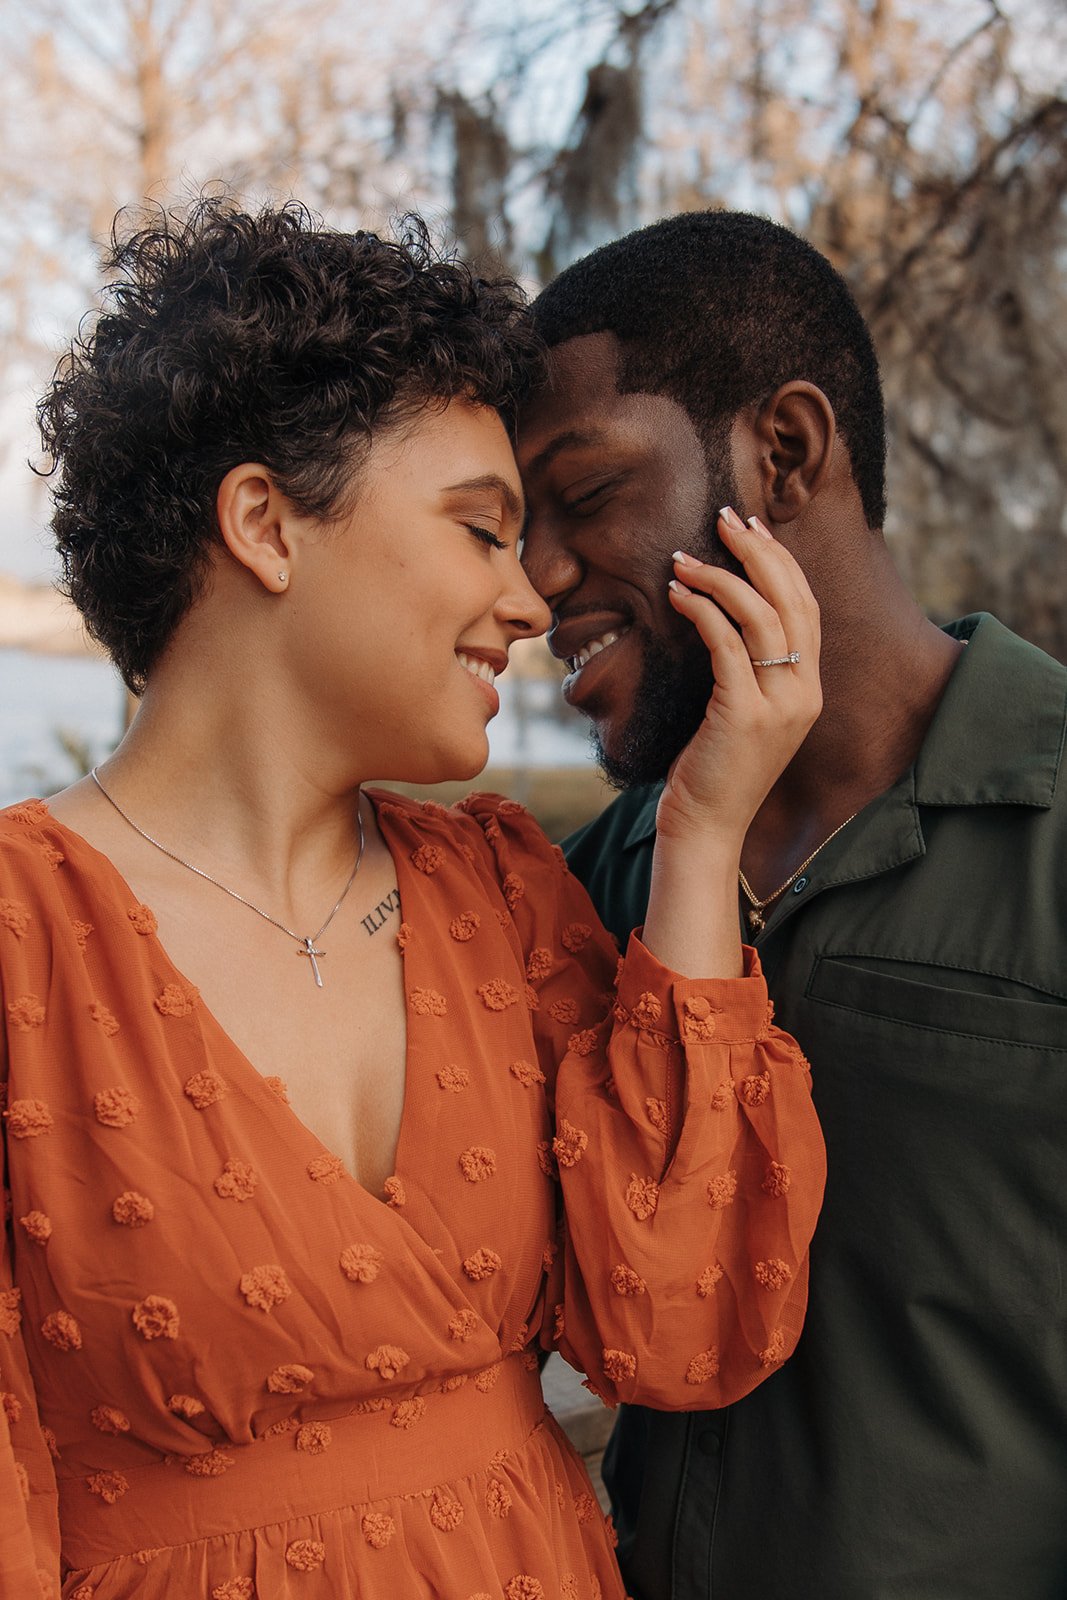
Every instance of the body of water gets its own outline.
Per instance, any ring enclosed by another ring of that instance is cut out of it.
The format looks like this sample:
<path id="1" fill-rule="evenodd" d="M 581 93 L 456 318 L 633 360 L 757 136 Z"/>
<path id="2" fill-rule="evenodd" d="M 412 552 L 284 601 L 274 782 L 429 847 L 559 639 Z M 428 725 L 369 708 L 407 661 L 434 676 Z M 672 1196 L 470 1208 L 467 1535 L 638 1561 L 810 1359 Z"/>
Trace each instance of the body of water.
<path id="1" fill-rule="evenodd" d="M 3 648 L 0 652 L 0 804 L 6 805 L 28 796 L 50 793 L 80 776 L 79 763 L 63 750 L 64 739 L 83 750 L 92 762 L 103 760 L 122 732 L 125 696 L 121 681 L 108 662 L 89 657 L 53 656 Z"/>
<path id="2" fill-rule="evenodd" d="M 104 759 L 121 734 L 125 698 L 120 679 L 108 663 L 94 658 L 51 656 L 0 648 L 0 806 L 63 787 L 80 774 L 78 757 L 82 751 L 92 763 Z M 576 716 L 561 724 L 552 713 L 559 691 L 553 681 L 505 676 L 500 680 L 501 712 L 490 726 L 490 762 L 502 766 L 581 766 L 590 761 L 584 723 Z M 64 741 L 78 754 L 71 755 L 64 748 Z"/>

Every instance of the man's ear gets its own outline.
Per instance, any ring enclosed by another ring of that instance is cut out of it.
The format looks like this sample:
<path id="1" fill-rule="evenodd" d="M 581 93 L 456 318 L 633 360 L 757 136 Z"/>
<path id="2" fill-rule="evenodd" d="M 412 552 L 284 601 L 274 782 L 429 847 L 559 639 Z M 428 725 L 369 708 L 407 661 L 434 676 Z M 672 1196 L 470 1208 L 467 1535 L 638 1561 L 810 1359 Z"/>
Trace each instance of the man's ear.
<path id="1" fill-rule="evenodd" d="M 220 483 L 216 498 L 216 518 L 221 537 L 231 556 L 272 593 L 284 593 L 289 587 L 295 550 L 292 507 L 276 486 L 268 470 L 259 463 L 243 463 L 229 471 Z"/>
<path id="2" fill-rule="evenodd" d="M 794 380 L 780 386 L 759 408 L 754 421 L 762 489 L 766 507 L 773 520 L 782 524 L 796 518 L 822 489 L 829 475 L 836 436 L 836 422 L 833 408 L 822 390 L 810 382 Z"/>

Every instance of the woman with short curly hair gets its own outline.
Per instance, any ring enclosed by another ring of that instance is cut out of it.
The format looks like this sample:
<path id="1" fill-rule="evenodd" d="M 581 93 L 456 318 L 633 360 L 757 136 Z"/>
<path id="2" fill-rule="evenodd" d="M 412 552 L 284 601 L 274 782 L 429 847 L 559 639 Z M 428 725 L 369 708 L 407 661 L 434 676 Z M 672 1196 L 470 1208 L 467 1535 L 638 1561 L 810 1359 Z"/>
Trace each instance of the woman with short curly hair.
<path id="1" fill-rule="evenodd" d="M 63 362 L 39 412 L 56 468 L 54 525 L 69 594 L 143 703 L 125 739 L 102 769 L 60 795 L 0 813 L 0 958 L 6 1214 L 0 1293 L 0 1594 L 116 1600 L 438 1596 L 519 1600 L 622 1595 L 606 1527 L 580 1462 L 543 1408 L 538 1354 L 558 1348 L 604 1397 L 681 1409 L 728 1403 L 789 1355 L 804 1313 L 808 1245 L 822 1189 L 822 1148 L 802 1057 L 770 1023 L 763 980 L 738 941 L 734 882 L 745 825 L 818 709 L 814 607 L 784 552 L 754 531 L 726 534 L 754 585 L 681 562 L 671 601 L 707 642 L 718 680 L 705 722 L 665 790 L 649 919 L 621 962 L 583 892 L 520 806 L 484 795 L 451 812 L 362 786 L 373 777 L 420 783 L 478 773 L 510 644 L 543 631 L 549 614 L 518 562 L 523 508 L 509 429 L 542 369 L 517 289 L 436 254 L 416 222 L 397 240 L 332 232 L 295 205 L 251 215 L 217 199 L 178 219 L 159 216 L 114 248 L 106 307 Z M 795 651 L 800 668 L 756 677 L 749 658 Z"/>

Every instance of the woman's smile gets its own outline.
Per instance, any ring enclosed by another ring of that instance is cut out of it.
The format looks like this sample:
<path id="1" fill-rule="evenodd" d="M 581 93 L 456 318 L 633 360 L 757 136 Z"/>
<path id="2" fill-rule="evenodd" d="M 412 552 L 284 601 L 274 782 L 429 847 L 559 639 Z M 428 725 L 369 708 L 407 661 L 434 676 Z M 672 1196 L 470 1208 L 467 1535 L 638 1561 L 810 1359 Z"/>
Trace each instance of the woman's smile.
<path id="1" fill-rule="evenodd" d="M 307 706 L 318 711 L 327 697 L 335 709 L 325 729 L 331 748 L 326 759 L 358 760 L 362 770 L 352 775 L 421 783 L 476 776 L 488 759 L 487 723 L 500 710 L 495 678 L 506 669 L 511 642 L 545 632 L 550 615 L 524 575 L 517 553 L 524 511 L 518 473 L 507 433 L 496 412 L 460 398 L 424 411 L 400 433 L 388 434 L 374 445 L 360 470 L 358 492 L 350 514 L 339 527 L 303 524 L 283 605 L 288 606 L 288 648 L 302 682 Z"/>
<path id="2" fill-rule="evenodd" d="M 461 666 L 474 680 L 475 686 L 489 707 L 490 718 L 498 714 L 500 702 L 499 694 L 494 685 L 497 675 L 507 668 L 507 652 L 483 651 L 465 647 L 456 650 L 456 658 Z"/>

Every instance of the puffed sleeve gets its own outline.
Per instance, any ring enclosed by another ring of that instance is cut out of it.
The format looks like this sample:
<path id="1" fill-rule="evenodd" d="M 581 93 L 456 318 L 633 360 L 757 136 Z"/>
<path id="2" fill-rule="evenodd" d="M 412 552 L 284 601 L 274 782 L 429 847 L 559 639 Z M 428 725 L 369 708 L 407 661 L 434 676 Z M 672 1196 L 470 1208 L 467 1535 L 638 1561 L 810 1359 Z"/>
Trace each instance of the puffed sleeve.
<path id="1" fill-rule="evenodd" d="M 12 1276 L 11 1219 L 5 1221 L 0 1278 L 0 1600 L 27 1600 L 34 1596 L 53 1597 L 59 1594 L 59 1538 L 56 1483 L 50 1455 L 38 1418 L 36 1403 L 21 1335 L 21 1296 Z"/>
<path id="2" fill-rule="evenodd" d="M 561 1248 L 552 1269 L 544 1345 L 557 1348 L 603 1398 L 678 1411 L 725 1406 L 749 1392 L 791 1354 L 801 1330 L 807 1297 L 808 1251 L 824 1192 L 825 1157 L 807 1063 L 793 1038 L 776 1028 L 757 956 L 748 949 L 742 978 L 698 980 L 680 977 L 662 966 L 634 933 L 621 963 L 585 892 L 529 816 L 514 803 L 478 795 L 464 805 L 482 826 L 525 955 L 535 1033 L 556 1127 L 551 1149 L 541 1153 L 558 1177 L 562 1195 Z"/>
<path id="3" fill-rule="evenodd" d="M 7 1172 L 7 1127 L 8 1093 L 6 1044 L 0 1028 L 0 1161 L 0 1193 L 3 1197 L 3 1227 L 0 1260 L 0 1600 L 55 1600 L 60 1591 L 60 1548 L 57 1489 L 50 1451 L 40 1422 L 22 1334 L 21 1292 L 14 1278 L 13 1211 Z M 0 981 L 0 1017 L 6 1015 Z"/>

